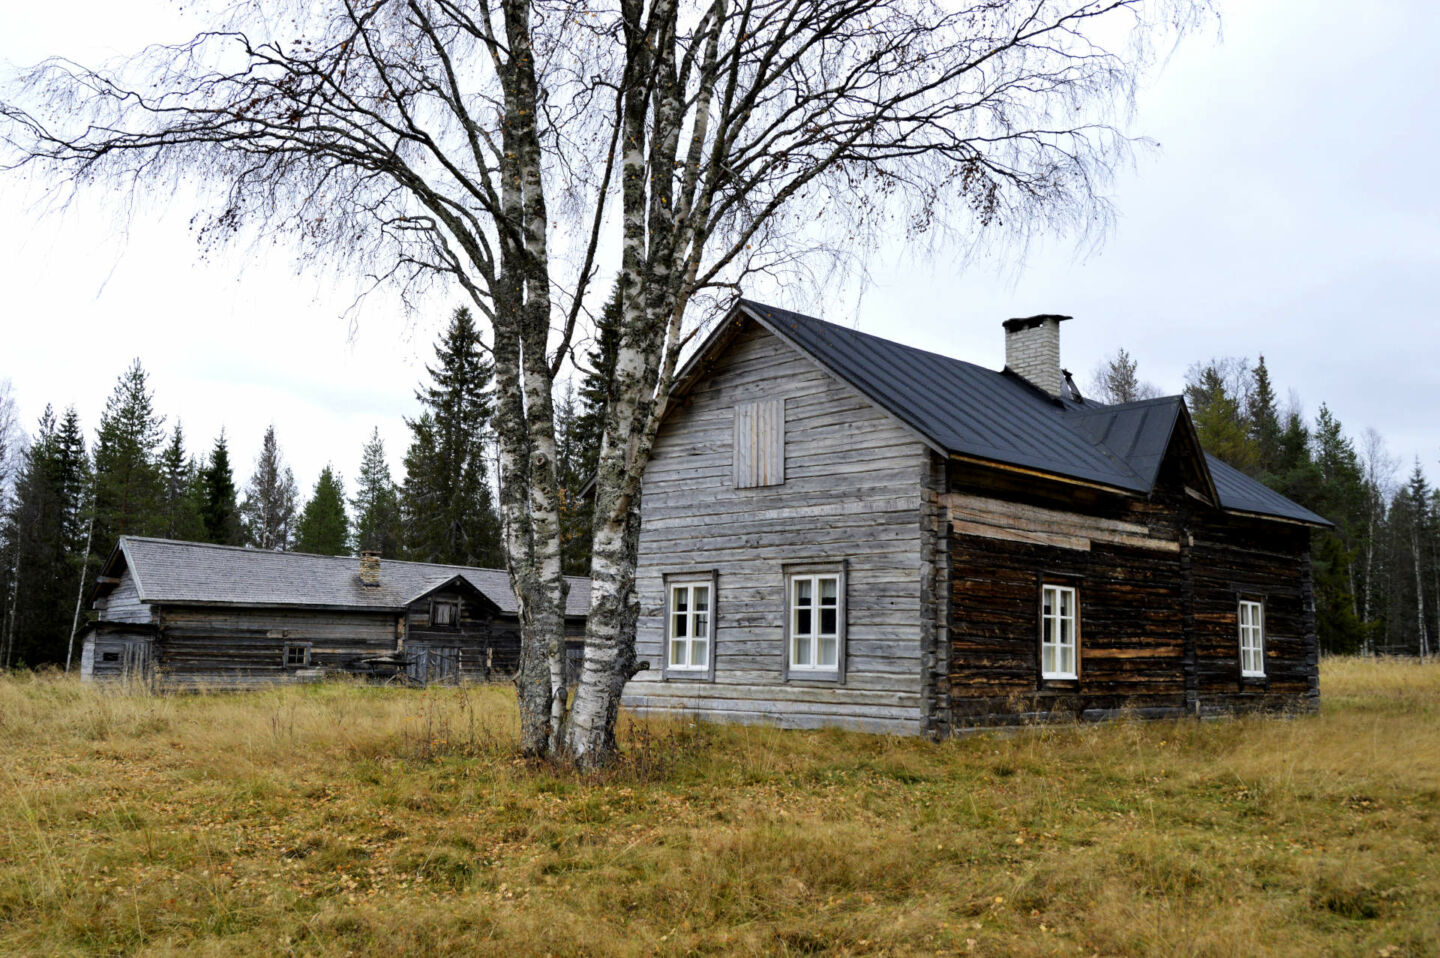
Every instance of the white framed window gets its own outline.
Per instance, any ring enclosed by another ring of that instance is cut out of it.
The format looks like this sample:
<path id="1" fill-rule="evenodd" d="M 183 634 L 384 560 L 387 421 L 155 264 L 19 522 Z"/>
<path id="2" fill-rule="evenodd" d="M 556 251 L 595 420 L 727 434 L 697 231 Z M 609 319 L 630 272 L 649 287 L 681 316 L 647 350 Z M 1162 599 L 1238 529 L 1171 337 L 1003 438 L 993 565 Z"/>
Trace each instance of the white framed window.
<path id="1" fill-rule="evenodd" d="M 712 647 L 714 579 L 700 580 L 672 581 L 667 584 L 667 658 L 666 667 L 668 672 L 688 672 L 709 673 L 712 667 Z"/>
<path id="2" fill-rule="evenodd" d="M 1243 677 L 1254 677 L 1261 678 L 1265 677 L 1264 652 L 1264 607 L 1261 601 L 1241 599 L 1238 604 L 1238 625 L 1241 673 Z"/>
<path id="3" fill-rule="evenodd" d="M 842 573 L 836 572 L 790 573 L 787 584 L 787 670 L 790 677 L 838 677 L 842 667 L 844 631 L 844 581 Z"/>
<path id="4" fill-rule="evenodd" d="M 1043 584 L 1042 589 L 1041 655 L 1042 679 L 1078 679 L 1078 640 L 1079 622 L 1077 589 L 1069 586 Z"/>

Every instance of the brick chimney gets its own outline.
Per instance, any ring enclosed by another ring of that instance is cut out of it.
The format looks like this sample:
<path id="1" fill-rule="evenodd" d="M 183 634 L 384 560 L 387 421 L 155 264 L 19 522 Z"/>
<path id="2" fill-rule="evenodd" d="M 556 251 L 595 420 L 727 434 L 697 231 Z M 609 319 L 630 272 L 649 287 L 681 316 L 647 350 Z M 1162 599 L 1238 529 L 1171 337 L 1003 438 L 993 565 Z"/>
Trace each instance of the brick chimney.
<path id="1" fill-rule="evenodd" d="M 1059 336 L 1059 323 L 1072 317 L 1053 314 L 1042 314 L 1025 318 L 1012 318 L 1004 322 L 1007 368 L 1052 396 L 1059 397 L 1062 393 L 1064 378 L 1060 363 Z"/>
<path id="2" fill-rule="evenodd" d="M 362 551 L 360 561 L 360 580 L 363 586 L 374 588 L 379 586 L 381 555 L 379 551 Z"/>

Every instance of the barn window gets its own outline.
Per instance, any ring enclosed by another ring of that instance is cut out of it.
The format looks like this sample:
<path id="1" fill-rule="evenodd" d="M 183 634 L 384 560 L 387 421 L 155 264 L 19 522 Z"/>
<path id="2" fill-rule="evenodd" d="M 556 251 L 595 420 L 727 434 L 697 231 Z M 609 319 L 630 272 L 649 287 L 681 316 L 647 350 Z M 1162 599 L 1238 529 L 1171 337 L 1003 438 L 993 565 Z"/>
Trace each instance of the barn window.
<path id="1" fill-rule="evenodd" d="M 443 601 L 437 600 L 432 602 L 430 621 L 432 627 L 454 628 L 458 622 L 458 603 L 454 601 Z"/>
<path id="2" fill-rule="evenodd" d="M 842 567 L 826 569 L 797 568 L 788 571 L 786 589 L 786 654 L 787 676 L 793 679 L 838 680 L 843 672 L 845 631 L 845 577 Z"/>
<path id="3" fill-rule="evenodd" d="M 1078 596 L 1074 587 L 1045 584 L 1042 590 L 1041 669 L 1043 679 L 1078 679 Z"/>
<path id="4" fill-rule="evenodd" d="M 737 404 L 734 408 L 734 433 L 733 456 L 734 482 L 736 489 L 784 484 L 785 400 L 766 401 Z"/>
<path id="5" fill-rule="evenodd" d="M 668 583 L 666 618 L 666 671 L 671 672 L 713 674 L 712 638 L 714 625 L 714 581 L 713 577 L 705 579 L 673 580 Z"/>
<path id="6" fill-rule="evenodd" d="M 287 667 L 304 667 L 309 664 L 310 652 L 310 646 L 302 644 L 286 644 L 284 651 L 284 662 Z"/>
<path id="7" fill-rule="evenodd" d="M 1264 608 L 1262 602 L 1241 599 L 1238 606 L 1238 622 L 1241 674 L 1245 677 L 1263 678 L 1265 674 L 1264 657 Z"/>

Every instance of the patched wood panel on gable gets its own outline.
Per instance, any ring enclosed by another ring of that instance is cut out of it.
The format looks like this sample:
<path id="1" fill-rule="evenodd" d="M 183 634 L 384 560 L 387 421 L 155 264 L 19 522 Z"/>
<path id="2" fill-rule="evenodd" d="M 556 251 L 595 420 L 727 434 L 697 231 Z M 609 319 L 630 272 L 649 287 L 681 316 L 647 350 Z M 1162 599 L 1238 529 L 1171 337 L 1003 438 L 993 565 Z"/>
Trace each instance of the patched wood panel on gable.
<path id="1" fill-rule="evenodd" d="M 785 478 L 785 399 L 738 403 L 734 408 L 734 433 L 733 456 L 734 482 L 736 488 L 751 488 L 784 484 Z"/>

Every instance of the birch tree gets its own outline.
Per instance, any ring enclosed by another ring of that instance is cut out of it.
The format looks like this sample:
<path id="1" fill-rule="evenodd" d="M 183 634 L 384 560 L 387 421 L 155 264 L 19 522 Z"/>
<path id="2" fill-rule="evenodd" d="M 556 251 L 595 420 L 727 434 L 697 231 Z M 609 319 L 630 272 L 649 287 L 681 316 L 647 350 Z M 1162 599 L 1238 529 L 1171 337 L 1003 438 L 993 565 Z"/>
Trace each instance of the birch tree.
<path id="1" fill-rule="evenodd" d="M 641 478 L 685 342 L 757 272 L 784 281 L 836 266 L 858 270 L 880 242 L 910 241 L 953 250 L 1041 231 L 1068 233 L 1104 228 L 1110 213 L 1101 191 L 1132 144 L 1119 129 L 1155 52 L 1196 27 L 1207 13 L 1205 0 L 381 0 L 355 6 L 346 0 L 237 0 L 214 12 L 215 29 L 103 72 L 56 60 L 38 66 L 0 107 L 15 166 L 69 187 L 184 195 L 177 182 L 200 183 L 199 234 L 207 244 L 260 233 L 294 239 L 301 268 L 338 265 L 413 302 L 435 283 L 464 294 L 487 326 L 496 375 L 495 425 L 504 547 L 523 627 L 518 689 L 523 750 L 597 764 L 611 754 L 620 692 L 636 671 L 634 574 Z M 553 386 L 587 317 L 601 265 L 618 265 L 624 306 L 594 490 L 592 596 L 579 689 L 566 688 Z"/>

